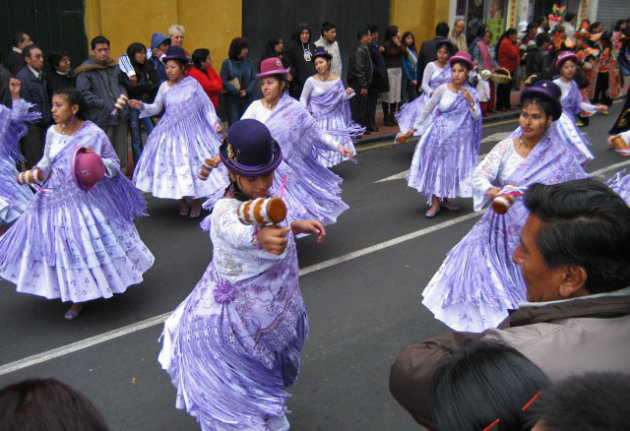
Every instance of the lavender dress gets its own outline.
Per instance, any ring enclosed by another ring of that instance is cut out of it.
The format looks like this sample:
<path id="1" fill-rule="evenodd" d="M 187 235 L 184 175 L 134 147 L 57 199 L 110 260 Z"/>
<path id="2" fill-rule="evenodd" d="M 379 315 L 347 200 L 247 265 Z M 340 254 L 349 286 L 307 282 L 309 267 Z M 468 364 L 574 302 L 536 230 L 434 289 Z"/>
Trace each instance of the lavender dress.
<path id="1" fill-rule="evenodd" d="M 468 332 L 481 332 L 489 328 L 497 327 L 508 315 L 508 310 L 518 308 L 518 303 L 526 298 L 526 289 L 519 268 L 512 260 L 513 253 L 520 242 L 520 232 L 528 216 L 528 212 L 519 197 L 505 215 L 500 215 L 490 208 L 463 239 L 449 252 L 444 262 L 423 291 L 423 304 L 441 321 L 454 330 Z M 474 190 L 475 210 L 481 210 L 487 201 L 485 194 L 489 188 L 511 184 L 523 189 L 534 183 L 553 184 L 588 177 L 586 173 L 572 154 L 568 153 L 555 132 L 550 128 L 549 132 L 524 159 L 515 152 L 512 137 L 499 142 L 475 170 Z"/>
<path id="2" fill-rule="evenodd" d="M 630 174 L 624 170 L 616 174 L 606 183 L 615 193 L 619 194 L 630 207 Z"/>
<path id="3" fill-rule="evenodd" d="M 16 183 L 16 176 L 18 172 L 16 168 L 16 162 L 23 159 L 18 147 L 18 141 L 28 132 L 24 122 L 35 121 L 41 116 L 38 112 L 27 113 L 30 105 L 22 99 L 13 101 L 13 109 L 6 108 L 4 105 L 0 105 L 0 225 L 8 224 L 15 220 L 24 210 L 34 195 L 29 186 Z"/>
<path id="4" fill-rule="evenodd" d="M 62 135 L 51 127 L 47 133 L 43 159 L 37 164 L 47 178 L 42 185 L 44 190 L 37 193 L 24 212 L 0 239 L 0 276 L 16 284 L 18 292 L 41 296 L 51 299 L 59 298 L 63 301 L 82 302 L 100 298 L 110 298 L 113 294 L 124 292 L 128 286 L 142 282 L 142 274 L 152 266 L 155 259 L 140 238 L 132 220 L 143 215 L 146 204 L 142 196 L 119 170 L 119 161 L 104 132 L 87 120 L 73 136 Z M 71 164 L 73 153 L 77 147 L 89 147 L 102 158 L 107 170 L 106 177 L 87 192 L 79 189 L 72 179 Z"/>
<path id="5" fill-rule="evenodd" d="M 413 127 L 422 135 L 415 148 L 408 178 L 408 185 L 427 197 L 430 204 L 433 195 L 443 198 L 472 197 L 471 177 L 478 160 L 481 137 L 481 112 L 475 89 L 468 85 L 466 87 L 475 100 L 474 108 L 470 107 L 469 102 L 459 93 L 453 93 L 445 83 L 436 90 Z"/>
<path id="6" fill-rule="evenodd" d="M 299 354 L 308 333 L 306 309 L 298 286 L 298 266 L 295 244 L 290 234 L 288 247 L 282 255 L 277 256 L 260 249 L 252 242 L 254 227 L 239 223 L 236 212 L 239 200 L 224 198 L 217 202 L 212 213 L 201 225 L 205 228 L 210 227 L 210 236 L 213 247 L 213 260 L 192 292 L 166 321 L 162 336 L 163 344 L 158 358 L 162 368 L 167 371 L 177 391 L 176 408 L 184 409 L 196 418 L 203 430 L 254 431 L 287 430 L 286 387 L 294 383 L 298 375 L 300 363 Z"/>
<path id="7" fill-rule="evenodd" d="M 583 164 L 595 158 L 589 149 L 590 143 L 585 135 L 581 133 L 576 124 L 575 115 L 579 114 L 583 109 L 590 112 L 595 112 L 593 105 L 583 102 L 581 93 L 574 79 L 569 83 L 564 82 L 559 78 L 552 81 L 559 86 L 561 90 L 561 101 L 563 112 L 559 120 L 555 121 L 554 125 L 562 139 L 566 143 L 568 148 L 575 156 L 578 161 Z"/>
<path id="8" fill-rule="evenodd" d="M 310 111 L 318 126 L 334 138 L 342 145 L 351 151 L 354 156 L 356 151 L 351 138 L 361 136 L 366 129 L 353 122 L 348 99 L 355 94 L 348 95 L 340 78 L 333 81 L 321 81 L 311 77 L 306 81 L 299 101 Z M 324 167 L 332 167 L 346 160 L 336 149 L 321 148 L 318 152 L 318 160 Z"/>
<path id="9" fill-rule="evenodd" d="M 167 82 L 162 83 L 153 104 L 147 104 L 141 114 L 141 118 L 159 114 L 165 107 L 165 112 L 148 138 L 134 173 L 133 182 L 137 188 L 158 198 L 177 199 L 184 197 L 203 198 L 227 187 L 228 182 L 226 169 L 222 164 L 214 169 L 205 181 L 199 179 L 198 174 L 204 159 L 217 156 L 222 137 L 215 131 L 215 125 L 220 123 L 213 105 L 201 86 L 195 79 L 188 77 L 170 87 Z"/>
<path id="10" fill-rule="evenodd" d="M 422 93 L 419 97 L 408 103 L 403 105 L 397 115 L 397 119 L 401 132 L 404 133 L 411 129 L 419 116 L 420 116 L 435 90 L 441 85 L 446 84 L 452 81 L 451 69 L 449 65 L 441 69 L 433 62 L 428 64 L 424 71 L 422 82 Z M 419 137 L 419 130 L 415 129 L 414 135 Z"/>
<path id="11" fill-rule="evenodd" d="M 317 162 L 317 155 L 324 149 L 336 149 L 338 143 L 318 126 L 313 118 L 300 103 L 285 93 L 272 111 L 263 106 L 260 100 L 252 102 L 241 119 L 252 118 L 262 122 L 268 127 L 273 137 L 280 145 L 284 158 L 275 173 L 271 194 L 278 195 L 286 174 L 287 182 L 283 197 L 289 210 L 296 213 L 295 220 L 315 219 L 326 225 L 335 223 L 338 216 L 349 207 L 342 201 L 340 184 L 344 180 Z"/>

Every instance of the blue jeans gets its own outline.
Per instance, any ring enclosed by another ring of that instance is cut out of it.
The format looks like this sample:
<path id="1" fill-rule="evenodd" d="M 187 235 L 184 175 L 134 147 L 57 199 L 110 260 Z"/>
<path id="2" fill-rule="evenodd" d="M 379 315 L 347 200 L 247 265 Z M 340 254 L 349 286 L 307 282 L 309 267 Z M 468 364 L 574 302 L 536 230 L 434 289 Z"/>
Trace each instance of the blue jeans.
<path id="1" fill-rule="evenodd" d="M 132 144 L 132 148 L 134 167 L 134 169 L 143 150 L 143 145 L 141 133 L 141 127 L 143 124 L 147 136 L 152 132 L 154 125 L 150 117 L 146 117 L 141 119 L 139 117 L 140 113 L 140 109 L 130 109 L 129 112 L 130 115 L 129 120 L 129 126 L 131 134 Z"/>

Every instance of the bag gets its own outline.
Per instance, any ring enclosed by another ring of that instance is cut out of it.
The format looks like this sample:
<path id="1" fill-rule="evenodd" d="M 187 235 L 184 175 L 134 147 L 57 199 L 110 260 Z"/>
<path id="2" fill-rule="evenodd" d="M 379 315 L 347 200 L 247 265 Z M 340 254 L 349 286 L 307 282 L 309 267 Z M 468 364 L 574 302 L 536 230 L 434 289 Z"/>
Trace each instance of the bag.
<path id="1" fill-rule="evenodd" d="M 228 60 L 229 69 L 230 73 L 231 76 L 235 76 L 232 79 L 228 80 L 228 83 L 233 86 L 238 90 L 241 90 L 241 86 L 239 78 L 236 76 L 234 74 L 232 70 L 231 62 L 232 61 Z"/>

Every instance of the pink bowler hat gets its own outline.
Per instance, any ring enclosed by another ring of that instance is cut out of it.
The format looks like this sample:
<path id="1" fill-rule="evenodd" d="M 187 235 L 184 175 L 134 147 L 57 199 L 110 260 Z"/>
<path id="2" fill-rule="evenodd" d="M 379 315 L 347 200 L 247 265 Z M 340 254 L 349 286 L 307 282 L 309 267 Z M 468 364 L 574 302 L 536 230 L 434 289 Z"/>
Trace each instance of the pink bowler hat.
<path id="1" fill-rule="evenodd" d="M 464 51 L 459 51 L 450 57 L 449 61 L 449 65 L 452 66 L 454 62 L 458 62 L 457 61 L 466 63 L 469 67 L 469 70 L 472 70 L 474 67 L 470 54 Z"/>
<path id="2" fill-rule="evenodd" d="M 289 73 L 289 69 L 284 68 L 281 60 L 277 57 L 272 57 L 266 59 L 261 62 L 260 67 L 260 72 L 255 76 L 258 78 L 274 75 L 284 75 Z"/>
<path id="3" fill-rule="evenodd" d="M 578 61 L 578 58 L 576 54 L 570 51 L 563 51 L 558 57 L 556 63 L 556 68 L 560 69 L 563 63 L 568 60 L 573 60 L 577 65 Z"/>
<path id="4" fill-rule="evenodd" d="M 97 154 L 92 152 L 87 152 L 86 147 L 78 147 L 75 151 L 72 158 L 71 170 L 75 184 L 81 189 L 85 191 L 89 191 L 100 181 L 104 178 L 106 169 L 101 157 Z"/>

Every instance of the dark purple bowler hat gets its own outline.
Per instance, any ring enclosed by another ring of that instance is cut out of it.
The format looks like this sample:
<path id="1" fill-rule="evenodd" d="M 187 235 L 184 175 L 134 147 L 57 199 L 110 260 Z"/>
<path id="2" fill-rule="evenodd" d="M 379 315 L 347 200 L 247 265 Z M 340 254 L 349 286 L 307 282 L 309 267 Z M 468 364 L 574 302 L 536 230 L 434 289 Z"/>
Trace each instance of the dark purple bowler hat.
<path id="1" fill-rule="evenodd" d="M 553 109 L 552 117 L 554 121 L 559 119 L 562 113 L 562 106 L 560 102 L 561 90 L 556 84 L 548 80 L 540 80 L 535 83 L 521 92 L 520 100 L 521 104 L 526 97 L 538 96 L 547 99 L 552 103 Z"/>
<path id="2" fill-rule="evenodd" d="M 317 58 L 318 57 L 322 57 L 328 60 L 332 60 L 332 55 L 329 53 L 327 51 L 324 47 L 317 46 L 313 54 L 313 59 Z"/>
<path id="3" fill-rule="evenodd" d="M 248 177 L 264 176 L 275 170 L 282 160 L 281 150 L 278 144 L 272 137 L 268 128 L 262 123 L 253 119 L 244 119 L 236 122 L 229 128 L 227 136 L 219 149 L 221 159 L 227 168 L 235 174 Z"/>
<path id="4" fill-rule="evenodd" d="M 185 51 L 182 47 L 178 46 L 170 46 L 167 50 L 163 59 L 164 64 L 168 60 L 179 60 L 184 61 L 186 64 L 188 61 Z"/>

